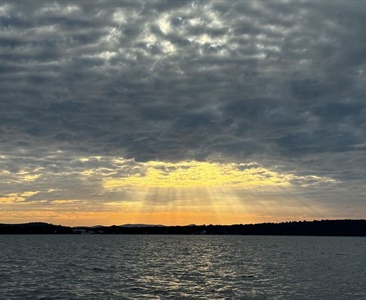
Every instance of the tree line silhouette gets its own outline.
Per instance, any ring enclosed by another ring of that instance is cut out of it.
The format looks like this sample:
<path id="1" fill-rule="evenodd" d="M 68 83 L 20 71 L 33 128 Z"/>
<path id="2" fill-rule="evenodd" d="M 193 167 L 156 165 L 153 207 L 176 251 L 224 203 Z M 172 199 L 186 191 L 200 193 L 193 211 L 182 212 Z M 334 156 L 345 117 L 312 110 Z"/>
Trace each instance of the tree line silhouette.
<path id="1" fill-rule="evenodd" d="M 366 236 L 366 220 L 351 220 L 325 220 L 303 221 L 297 221 L 277 223 L 244 224 L 226 225 L 198 225 L 176 226 L 131 225 L 127 226 L 114 226 L 72 227 L 42 223 L 6 224 L 0 224 L 0 234 L 163 234 L 184 235 L 191 234 L 222 235 L 296 235 L 304 236 L 306 235 L 313 236 Z"/>

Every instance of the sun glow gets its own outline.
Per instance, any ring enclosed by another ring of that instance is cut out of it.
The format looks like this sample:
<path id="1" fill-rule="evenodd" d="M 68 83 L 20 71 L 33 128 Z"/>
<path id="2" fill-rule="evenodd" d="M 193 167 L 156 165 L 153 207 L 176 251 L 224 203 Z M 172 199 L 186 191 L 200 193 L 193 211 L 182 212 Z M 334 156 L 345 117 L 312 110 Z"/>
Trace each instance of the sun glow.
<path id="1" fill-rule="evenodd" d="M 129 204 L 122 201 L 112 201 L 108 203 L 108 207 L 123 211 L 131 213 L 137 212 L 144 218 L 151 218 L 158 215 L 169 224 L 208 223 L 230 224 L 239 220 L 248 221 L 248 217 L 255 220 L 256 213 L 253 209 L 253 205 L 248 206 L 240 195 L 244 191 L 253 195 L 253 190 L 263 194 L 266 191 L 272 193 L 280 192 L 290 188 L 290 176 L 272 171 L 253 163 L 242 164 L 187 161 L 176 163 L 155 162 L 151 161 L 143 164 L 143 168 L 122 178 L 106 178 L 103 184 L 105 190 L 114 191 L 137 190 L 138 194 L 130 193 Z M 247 194 L 246 199 L 254 197 Z"/>
<path id="2" fill-rule="evenodd" d="M 81 157 L 74 160 L 79 169 L 61 173 L 64 178 L 71 176 L 78 179 L 79 184 L 84 187 L 79 190 L 68 190 L 56 185 L 52 188 L 45 189 L 39 184 L 47 180 L 58 181 L 58 175 L 50 178 L 40 174 L 38 170 L 24 170 L 15 174 L 2 173 L 9 179 L 30 187 L 22 192 L 6 192 L 0 198 L 2 209 L 0 217 L 10 222 L 25 221 L 41 221 L 69 225 L 90 225 L 101 224 L 106 225 L 134 223 L 173 225 L 200 224 L 226 224 L 282 221 L 292 219 L 314 219 L 314 215 L 321 217 L 330 208 L 325 208 L 304 198 L 298 191 L 298 187 L 309 188 L 319 185 L 328 185 L 337 183 L 332 179 L 318 176 L 300 176 L 289 173 L 279 172 L 274 169 L 265 168 L 256 162 L 240 163 L 229 163 L 186 161 L 171 163 L 159 161 L 137 162 L 121 158 L 89 157 Z M 17 213 L 12 213 L 16 209 Z"/>
<path id="3" fill-rule="evenodd" d="M 262 167 L 250 167 L 250 165 L 232 164 L 224 164 L 204 162 L 192 162 L 171 163 L 153 162 L 146 163 L 146 170 L 145 174 L 133 174 L 129 177 L 118 179 L 107 179 L 104 183 L 104 187 L 110 189 L 119 188 L 127 186 L 141 187 L 178 188 L 209 187 L 219 186 L 249 188 L 254 187 L 285 186 L 289 186 L 289 177 L 266 169 Z"/>

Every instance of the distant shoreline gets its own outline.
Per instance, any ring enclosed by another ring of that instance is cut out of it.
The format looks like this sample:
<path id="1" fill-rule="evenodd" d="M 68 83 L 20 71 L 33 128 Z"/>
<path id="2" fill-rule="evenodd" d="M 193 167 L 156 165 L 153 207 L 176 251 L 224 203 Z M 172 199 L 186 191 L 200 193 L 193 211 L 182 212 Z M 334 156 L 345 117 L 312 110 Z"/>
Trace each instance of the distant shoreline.
<path id="1" fill-rule="evenodd" d="M 366 220 L 362 219 L 353 220 L 347 219 L 345 220 L 325 220 L 303 221 L 296 221 L 277 223 L 244 224 L 226 225 L 199 225 L 173 226 L 134 224 L 129 224 L 118 226 L 114 225 L 110 226 L 82 226 L 72 227 L 39 222 L 35 223 L 13 224 L 0 224 L 0 234 L 159 234 L 182 235 L 278 235 L 301 236 L 366 236 Z"/>

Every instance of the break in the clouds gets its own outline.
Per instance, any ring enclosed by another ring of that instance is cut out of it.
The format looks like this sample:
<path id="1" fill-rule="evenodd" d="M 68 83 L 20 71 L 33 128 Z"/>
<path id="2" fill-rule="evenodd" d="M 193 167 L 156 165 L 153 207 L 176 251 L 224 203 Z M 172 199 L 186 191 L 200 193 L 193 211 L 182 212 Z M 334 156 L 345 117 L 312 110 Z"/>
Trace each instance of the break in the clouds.
<path id="1" fill-rule="evenodd" d="M 361 216 L 366 178 L 366 84 L 366 7 L 362 1 L 182 1 L 2 1 L 0 5 L 0 156 L 1 170 L 0 187 L 4 203 L 36 203 L 59 201 L 87 203 L 89 208 L 101 209 L 101 203 L 133 200 L 132 190 L 120 181 L 129 176 L 147 176 L 152 169 L 151 162 L 172 163 L 171 169 L 164 170 L 166 177 L 184 162 L 235 164 L 229 171 L 245 181 L 236 172 L 245 172 L 254 162 L 256 171 L 279 178 L 293 189 L 297 195 L 340 210 L 330 216 Z M 105 183 L 117 178 L 123 188 L 107 189 Z M 248 198 L 242 188 L 237 186 L 236 199 Z"/>

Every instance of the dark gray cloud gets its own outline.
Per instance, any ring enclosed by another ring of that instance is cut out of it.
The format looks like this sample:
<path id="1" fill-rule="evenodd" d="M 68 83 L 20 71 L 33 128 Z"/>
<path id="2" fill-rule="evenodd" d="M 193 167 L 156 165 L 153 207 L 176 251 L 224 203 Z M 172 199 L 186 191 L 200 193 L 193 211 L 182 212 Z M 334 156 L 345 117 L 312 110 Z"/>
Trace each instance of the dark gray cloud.
<path id="1" fill-rule="evenodd" d="M 79 167 L 68 164 L 72 157 L 105 156 L 104 168 L 114 170 L 108 159 L 121 157 L 139 162 L 151 161 L 217 160 L 230 162 L 255 161 L 269 168 L 281 166 L 282 170 L 300 174 L 322 174 L 348 183 L 356 188 L 360 180 L 365 179 L 366 109 L 366 44 L 365 40 L 366 6 L 360 1 L 343 2 L 231 1 L 153 1 L 2 1 L 0 6 L 0 149 L 2 169 L 8 171 L 4 186 L 23 168 L 43 168 L 52 174 L 52 164 L 47 158 L 56 153 L 59 160 L 65 154 L 65 161 L 56 160 L 53 165 L 66 173 Z M 71 191 L 65 197 L 72 198 L 72 189 L 65 182 L 62 189 Z M 72 174 L 70 183 L 79 175 Z M 341 162 L 347 156 L 347 165 Z"/>

